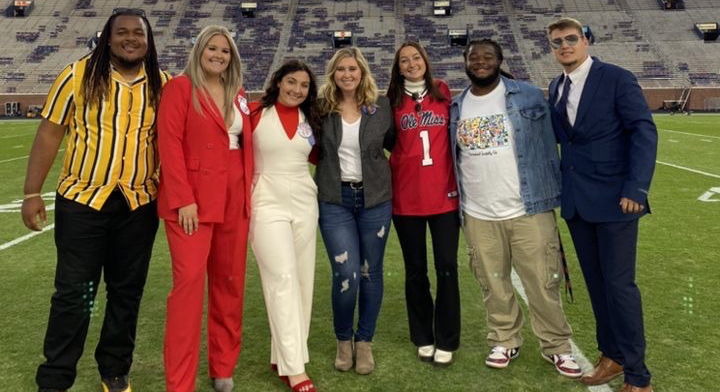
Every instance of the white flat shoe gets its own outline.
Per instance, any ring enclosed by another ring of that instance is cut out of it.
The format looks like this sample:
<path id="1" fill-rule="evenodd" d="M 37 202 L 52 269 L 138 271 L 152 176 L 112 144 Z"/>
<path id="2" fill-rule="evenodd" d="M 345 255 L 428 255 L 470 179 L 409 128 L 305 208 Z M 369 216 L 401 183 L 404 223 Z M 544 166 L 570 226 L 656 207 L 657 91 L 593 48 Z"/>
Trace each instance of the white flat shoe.
<path id="1" fill-rule="evenodd" d="M 424 362 L 432 362 L 435 351 L 435 349 L 434 345 L 425 345 L 427 346 L 422 346 L 418 347 L 417 351 L 417 355 L 420 360 Z"/>
<path id="2" fill-rule="evenodd" d="M 434 364 L 438 366 L 448 366 L 452 363 L 453 359 L 453 352 L 436 349 L 434 353 L 433 360 Z"/>

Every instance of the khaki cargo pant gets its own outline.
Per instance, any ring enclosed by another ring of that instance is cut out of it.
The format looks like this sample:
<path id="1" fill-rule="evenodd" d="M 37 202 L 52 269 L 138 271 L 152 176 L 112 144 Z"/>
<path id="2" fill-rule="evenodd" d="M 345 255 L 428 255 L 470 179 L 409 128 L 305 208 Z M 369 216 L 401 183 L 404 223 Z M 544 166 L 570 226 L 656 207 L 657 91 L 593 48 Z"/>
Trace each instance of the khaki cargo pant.
<path id="1" fill-rule="evenodd" d="M 546 354 L 571 353 L 569 341 L 572 331 L 564 315 L 559 287 L 563 279 L 558 233 L 554 211 L 499 221 L 480 220 L 464 214 L 464 233 L 468 249 L 470 268 L 482 288 L 487 317 L 488 334 L 487 339 L 490 346 L 499 345 L 508 348 L 520 347 L 523 342 L 520 332 L 523 322 L 523 316 L 513 289 L 511 271 L 515 269 L 527 296 L 532 330 L 539 340 L 542 352 Z"/>

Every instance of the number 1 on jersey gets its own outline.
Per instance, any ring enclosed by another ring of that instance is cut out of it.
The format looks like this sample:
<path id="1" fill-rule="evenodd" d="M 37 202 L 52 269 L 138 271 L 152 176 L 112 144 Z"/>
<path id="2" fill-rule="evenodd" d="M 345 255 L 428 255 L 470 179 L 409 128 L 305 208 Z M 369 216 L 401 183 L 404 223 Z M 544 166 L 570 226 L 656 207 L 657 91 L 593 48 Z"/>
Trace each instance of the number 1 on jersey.
<path id="1" fill-rule="evenodd" d="M 433 165 L 433 160 L 430 156 L 430 147 L 429 134 L 427 130 L 423 130 L 419 132 L 419 136 L 422 142 L 423 151 L 423 155 L 422 166 L 429 166 Z"/>

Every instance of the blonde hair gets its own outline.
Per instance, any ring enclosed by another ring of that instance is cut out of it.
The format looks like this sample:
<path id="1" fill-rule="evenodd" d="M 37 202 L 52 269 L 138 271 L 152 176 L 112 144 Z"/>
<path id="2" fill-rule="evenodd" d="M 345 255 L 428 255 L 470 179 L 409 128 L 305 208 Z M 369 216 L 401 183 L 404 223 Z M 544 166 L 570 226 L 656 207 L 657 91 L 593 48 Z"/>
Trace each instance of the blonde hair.
<path id="1" fill-rule="evenodd" d="M 319 92 L 320 102 L 320 111 L 323 116 L 338 110 L 341 100 L 341 92 L 338 88 L 334 80 L 334 75 L 340 61 L 346 58 L 350 57 L 355 59 L 361 71 L 361 80 L 356 90 L 355 95 L 359 107 L 365 106 L 369 108 L 373 106 L 377 99 L 378 91 L 376 83 L 370 72 L 368 62 L 357 47 L 346 47 L 338 50 L 329 61 L 326 67 L 325 74 L 325 82 L 321 87 Z"/>
<path id="2" fill-rule="evenodd" d="M 549 35 L 555 30 L 559 30 L 566 29 L 570 28 L 575 29 L 581 34 L 583 34 L 582 23 L 576 19 L 567 17 L 566 18 L 562 18 L 549 24 L 547 27 L 547 34 Z"/>
<path id="3" fill-rule="evenodd" d="M 228 30 L 224 27 L 216 25 L 211 25 L 202 29 L 198 35 L 195 43 L 191 50 L 188 61 L 183 73 L 188 76 L 192 84 L 192 96 L 193 106 L 198 113 L 202 113 L 197 96 L 197 92 L 199 89 L 204 96 L 205 94 L 202 89 L 206 84 L 205 73 L 202 67 L 201 60 L 202 54 L 211 38 L 217 35 L 222 35 L 227 39 L 230 49 L 230 61 L 227 67 L 220 76 L 222 86 L 224 86 L 225 100 L 223 117 L 226 124 L 230 124 L 233 118 L 233 101 L 239 89 L 241 88 L 243 79 L 242 74 L 242 65 L 238 50 Z M 210 97 L 204 97 L 206 100 Z"/>

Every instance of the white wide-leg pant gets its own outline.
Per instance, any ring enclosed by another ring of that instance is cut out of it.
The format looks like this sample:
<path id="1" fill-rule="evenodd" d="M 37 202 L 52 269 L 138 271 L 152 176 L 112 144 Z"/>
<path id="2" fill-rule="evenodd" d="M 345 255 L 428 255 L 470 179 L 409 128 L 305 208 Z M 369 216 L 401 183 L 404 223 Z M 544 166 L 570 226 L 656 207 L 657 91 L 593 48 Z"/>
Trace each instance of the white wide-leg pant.
<path id="1" fill-rule="evenodd" d="M 250 241 L 259 269 L 271 333 L 271 363 L 278 364 L 278 375 L 293 375 L 305 373 L 304 365 L 309 361 L 307 342 L 311 317 L 315 262 L 317 224 L 318 220 L 317 193 L 315 185 L 309 174 L 299 176 L 259 174 L 256 179 L 251 200 L 253 207 L 250 226 Z"/>

